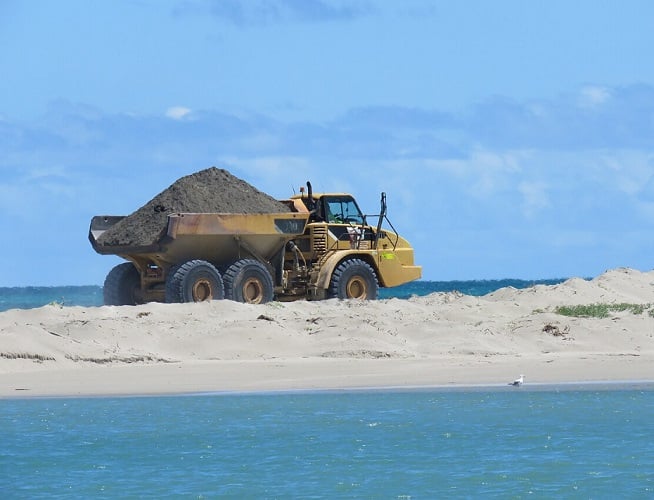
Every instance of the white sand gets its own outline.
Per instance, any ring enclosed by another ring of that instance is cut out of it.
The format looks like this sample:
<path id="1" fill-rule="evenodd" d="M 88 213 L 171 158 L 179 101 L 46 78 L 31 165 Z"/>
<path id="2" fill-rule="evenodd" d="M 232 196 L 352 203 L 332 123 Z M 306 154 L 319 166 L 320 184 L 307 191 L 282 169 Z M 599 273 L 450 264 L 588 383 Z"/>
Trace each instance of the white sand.
<path id="1" fill-rule="evenodd" d="M 477 385 L 504 385 L 524 373 L 525 385 L 541 383 L 654 380 L 654 318 L 647 313 L 615 312 L 608 319 L 564 317 L 553 312 L 555 306 L 601 303 L 654 304 L 654 273 L 616 268 L 591 281 L 573 279 L 554 286 L 538 286 L 522 290 L 507 288 L 480 298 L 453 293 L 439 293 L 407 300 L 295 302 L 255 306 L 226 301 L 196 304 L 150 304 L 134 307 L 60 307 L 55 304 L 32 310 L 12 310 L 0 314 L 0 397 L 74 395 L 147 394 L 218 391 Z"/>

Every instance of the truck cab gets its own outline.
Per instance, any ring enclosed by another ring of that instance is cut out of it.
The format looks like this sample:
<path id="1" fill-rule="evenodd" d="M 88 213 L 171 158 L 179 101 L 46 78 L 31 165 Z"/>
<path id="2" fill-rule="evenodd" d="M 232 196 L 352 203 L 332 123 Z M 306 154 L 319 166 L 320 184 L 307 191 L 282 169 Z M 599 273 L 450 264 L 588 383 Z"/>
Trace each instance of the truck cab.
<path id="1" fill-rule="evenodd" d="M 380 214 L 364 215 L 352 195 L 345 193 L 313 193 L 310 183 L 306 183 L 308 190 L 292 197 L 294 204 L 309 211 L 310 215 L 304 234 L 293 240 L 295 248 L 301 252 L 301 258 L 312 271 L 308 288 L 311 299 L 321 299 L 333 297 L 376 299 L 379 287 L 392 287 L 420 278 L 422 268 L 414 264 L 414 251 L 410 244 L 393 230 L 382 228 L 384 223 L 393 228 L 386 216 L 386 195 L 382 193 Z"/>
<path id="2" fill-rule="evenodd" d="M 353 197 L 348 194 L 325 194 L 315 197 L 315 212 L 310 219 L 310 221 L 317 222 L 325 222 L 333 224 L 352 224 L 359 225 L 364 224 L 364 216 Z"/>

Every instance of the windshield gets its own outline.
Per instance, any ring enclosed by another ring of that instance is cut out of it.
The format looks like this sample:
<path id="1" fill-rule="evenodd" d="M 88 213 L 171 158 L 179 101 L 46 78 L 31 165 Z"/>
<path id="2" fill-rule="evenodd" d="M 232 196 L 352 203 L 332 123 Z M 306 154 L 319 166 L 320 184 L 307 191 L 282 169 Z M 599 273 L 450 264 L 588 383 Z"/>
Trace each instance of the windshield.
<path id="1" fill-rule="evenodd" d="M 360 225 L 364 222 L 362 214 L 353 198 L 349 197 L 325 197 L 323 198 L 325 209 L 325 218 L 327 222 L 356 224 Z"/>

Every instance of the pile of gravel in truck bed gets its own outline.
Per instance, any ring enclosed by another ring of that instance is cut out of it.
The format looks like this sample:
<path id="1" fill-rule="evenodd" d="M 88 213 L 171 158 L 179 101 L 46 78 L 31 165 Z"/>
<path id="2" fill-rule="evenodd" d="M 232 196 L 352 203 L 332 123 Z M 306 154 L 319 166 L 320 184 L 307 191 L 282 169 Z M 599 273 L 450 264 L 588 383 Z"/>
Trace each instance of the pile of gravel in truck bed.
<path id="1" fill-rule="evenodd" d="M 167 216 L 172 213 L 238 213 L 242 214 L 257 213 L 274 213 L 291 211 L 289 207 L 257 189 L 223 169 L 212 167 L 178 179 L 168 188 L 160 193 L 146 204 L 104 232 L 96 241 L 102 246 L 148 246 L 157 242 L 161 234 L 167 228 Z"/>

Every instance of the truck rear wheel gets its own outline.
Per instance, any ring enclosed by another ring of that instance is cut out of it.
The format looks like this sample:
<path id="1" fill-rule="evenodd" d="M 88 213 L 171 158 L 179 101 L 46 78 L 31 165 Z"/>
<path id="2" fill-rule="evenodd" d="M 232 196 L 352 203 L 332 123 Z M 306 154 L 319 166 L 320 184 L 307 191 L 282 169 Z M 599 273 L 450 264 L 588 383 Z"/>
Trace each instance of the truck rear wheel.
<path id="1" fill-rule="evenodd" d="M 354 258 L 345 260 L 337 266 L 332 275 L 328 295 L 331 298 L 348 299 L 358 299 L 373 300 L 377 299 L 379 286 L 374 269 L 367 263 L 360 259 Z"/>
<path id="2" fill-rule="evenodd" d="M 140 276 L 138 271 L 134 265 L 130 262 L 124 262 L 112 268 L 106 277 L 103 287 L 103 300 L 105 305 L 137 305 L 136 293 L 140 288 Z"/>
<path id="3" fill-rule="evenodd" d="M 232 300 L 245 303 L 257 304 L 269 302 L 274 299 L 274 287 L 271 275 L 267 268 L 259 261 L 252 259 L 244 259 L 236 262 L 230 266 L 224 274 L 225 292 L 226 298 Z"/>
<path id="4" fill-rule="evenodd" d="M 166 280 L 165 298 L 167 303 L 199 302 L 213 300 L 219 300 L 224 298 L 224 289 L 222 277 L 216 268 L 209 262 L 202 260 L 192 260 L 171 269 Z"/>

